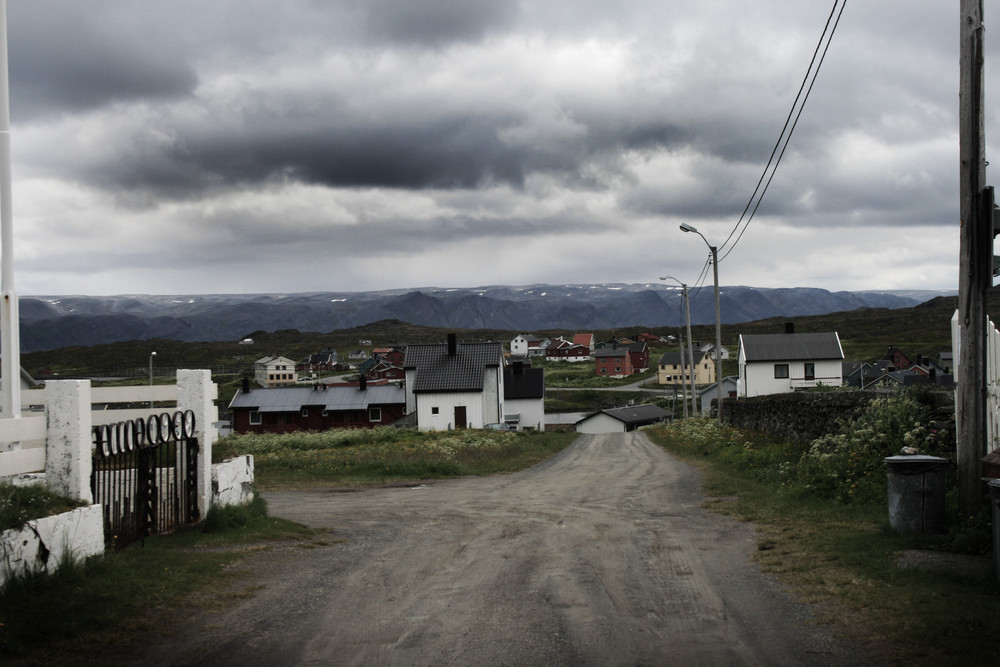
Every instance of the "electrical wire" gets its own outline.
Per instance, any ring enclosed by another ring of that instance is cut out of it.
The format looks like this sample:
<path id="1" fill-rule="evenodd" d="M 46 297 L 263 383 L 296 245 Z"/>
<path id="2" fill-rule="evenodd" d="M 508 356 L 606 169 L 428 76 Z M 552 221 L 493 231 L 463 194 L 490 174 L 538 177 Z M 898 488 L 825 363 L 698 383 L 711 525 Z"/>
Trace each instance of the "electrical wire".
<path id="1" fill-rule="evenodd" d="M 719 253 L 729 245 L 728 250 L 719 257 L 719 261 L 728 256 L 740 241 L 763 200 L 800 118 L 806 102 L 810 94 L 842 16 L 847 0 L 835 0 L 804 77 L 777 141 L 753 192 L 739 219 L 724 243 L 718 249 Z"/>

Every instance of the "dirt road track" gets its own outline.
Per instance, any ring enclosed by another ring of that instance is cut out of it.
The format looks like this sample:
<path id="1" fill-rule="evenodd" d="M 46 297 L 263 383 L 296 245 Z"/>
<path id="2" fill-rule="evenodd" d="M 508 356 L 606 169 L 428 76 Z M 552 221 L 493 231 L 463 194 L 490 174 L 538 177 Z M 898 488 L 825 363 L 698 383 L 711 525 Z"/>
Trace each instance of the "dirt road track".
<path id="1" fill-rule="evenodd" d="M 442 481 L 415 488 L 385 488 L 352 493 L 286 492 L 265 494 L 272 514 L 331 531 L 332 545 L 311 549 L 289 547 L 263 553 L 243 564 L 263 586 L 254 596 L 216 616 L 192 618 L 190 631 L 148 651 L 143 663 L 226 665 L 835 665 L 872 664 L 857 649 L 809 623 L 809 609 L 790 600 L 773 578 L 760 574 L 748 557 L 756 545 L 752 527 L 703 511 L 696 471 L 666 455 L 640 433 L 586 436 L 549 461 L 516 475 Z"/>

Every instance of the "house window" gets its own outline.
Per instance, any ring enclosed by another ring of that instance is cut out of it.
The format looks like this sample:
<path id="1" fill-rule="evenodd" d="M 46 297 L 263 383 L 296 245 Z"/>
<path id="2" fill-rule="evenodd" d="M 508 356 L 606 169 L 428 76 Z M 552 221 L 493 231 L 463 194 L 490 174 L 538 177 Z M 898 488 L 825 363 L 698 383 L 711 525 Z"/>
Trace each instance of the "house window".
<path id="1" fill-rule="evenodd" d="M 787 379 L 789 376 L 789 364 L 774 364 L 774 377 L 777 379 Z"/>
<path id="2" fill-rule="evenodd" d="M 370 407 L 368 411 L 369 421 L 372 422 L 379 422 L 382 420 L 381 413 L 381 408 L 377 407 Z"/>
<path id="3" fill-rule="evenodd" d="M 815 380 L 815 367 L 814 363 L 805 363 L 804 368 L 804 376 L 806 380 Z"/>
<path id="4" fill-rule="evenodd" d="M 252 425 L 258 425 L 262 424 L 261 415 L 259 411 L 254 410 L 249 412 L 249 423 Z"/>
<path id="5" fill-rule="evenodd" d="M 431 414 L 434 415 L 435 415 L 439 414 L 439 408 L 437 407 L 432 407 L 431 410 Z"/>
<path id="6" fill-rule="evenodd" d="M 308 417 L 309 413 L 308 408 L 303 407 L 302 409 L 301 407 L 300 413 L 301 417 Z"/>

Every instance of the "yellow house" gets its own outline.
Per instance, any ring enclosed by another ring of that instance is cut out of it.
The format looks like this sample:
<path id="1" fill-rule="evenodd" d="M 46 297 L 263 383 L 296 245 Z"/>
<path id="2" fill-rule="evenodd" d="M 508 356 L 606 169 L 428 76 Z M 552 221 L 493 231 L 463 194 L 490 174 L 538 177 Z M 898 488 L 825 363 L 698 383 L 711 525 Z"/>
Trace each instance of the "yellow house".
<path id="1" fill-rule="evenodd" d="M 691 372 L 690 368 L 685 368 L 686 373 L 682 373 L 681 350 L 664 352 L 658 363 L 657 378 L 658 385 L 682 385 L 687 382 Z M 694 368 L 694 382 L 695 386 L 711 384 L 715 382 L 715 367 L 714 360 L 706 354 L 696 350 L 694 353 L 696 361 Z"/>

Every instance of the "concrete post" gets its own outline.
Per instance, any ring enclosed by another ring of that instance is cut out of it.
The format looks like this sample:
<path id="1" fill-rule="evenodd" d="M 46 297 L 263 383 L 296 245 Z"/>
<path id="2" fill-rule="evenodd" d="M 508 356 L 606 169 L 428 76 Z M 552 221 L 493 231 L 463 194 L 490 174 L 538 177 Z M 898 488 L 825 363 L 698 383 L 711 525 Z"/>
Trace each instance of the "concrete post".
<path id="1" fill-rule="evenodd" d="M 47 443 L 46 448 L 46 478 L 48 486 L 53 492 L 91 504 L 93 499 L 90 483 L 92 467 L 92 450 L 91 385 L 89 380 L 61 380 L 47 382 L 46 387 Z"/>
<path id="2" fill-rule="evenodd" d="M 204 519 L 211 505 L 212 446 L 219 436 L 214 424 L 218 421 L 218 409 L 214 402 L 217 397 L 217 387 L 211 380 L 211 372 L 207 370 L 196 370 L 178 369 L 176 374 L 177 382 L 177 409 L 182 411 L 191 410 L 195 413 L 196 431 L 200 447 L 199 454 L 197 483 L 200 515 Z"/>

